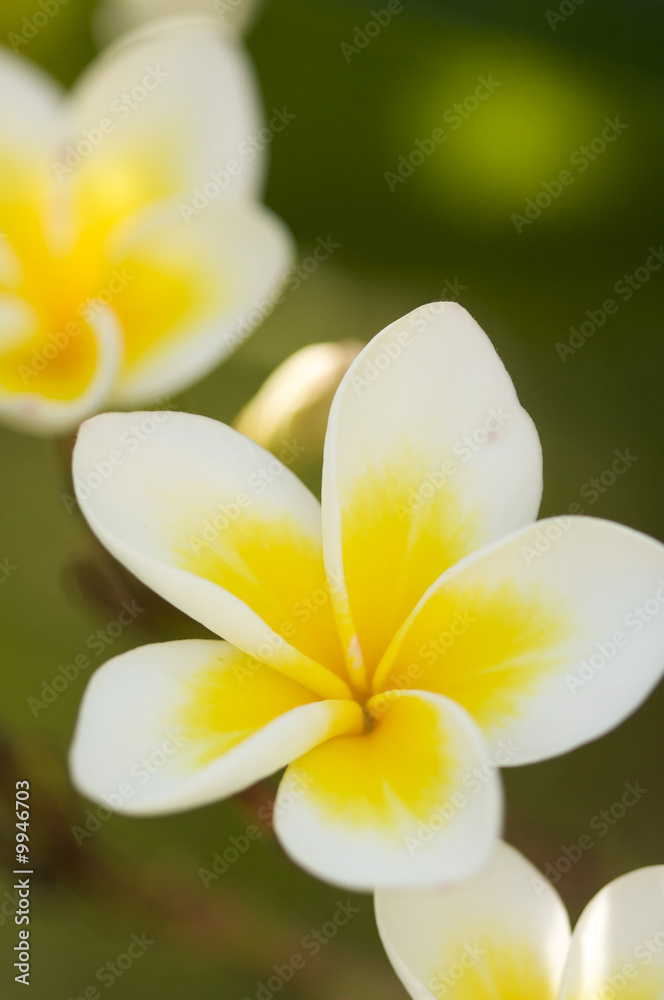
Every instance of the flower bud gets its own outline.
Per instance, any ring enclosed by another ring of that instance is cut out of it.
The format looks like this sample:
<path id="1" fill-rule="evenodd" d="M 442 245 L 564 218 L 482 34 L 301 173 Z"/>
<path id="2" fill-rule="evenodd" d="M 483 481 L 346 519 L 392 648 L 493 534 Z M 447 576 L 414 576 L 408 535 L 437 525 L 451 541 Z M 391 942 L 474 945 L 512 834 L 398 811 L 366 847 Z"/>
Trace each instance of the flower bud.
<path id="1" fill-rule="evenodd" d="M 320 455 L 322 448 L 329 411 L 335 393 L 345 373 L 364 345 L 356 339 L 308 345 L 287 358 L 267 379 L 258 392 L 242 410 L 234 422 L 235 428 L 276 454 L 286 443 L 296 440 L 303 453 L 303 461 L 307 462 Z"/>

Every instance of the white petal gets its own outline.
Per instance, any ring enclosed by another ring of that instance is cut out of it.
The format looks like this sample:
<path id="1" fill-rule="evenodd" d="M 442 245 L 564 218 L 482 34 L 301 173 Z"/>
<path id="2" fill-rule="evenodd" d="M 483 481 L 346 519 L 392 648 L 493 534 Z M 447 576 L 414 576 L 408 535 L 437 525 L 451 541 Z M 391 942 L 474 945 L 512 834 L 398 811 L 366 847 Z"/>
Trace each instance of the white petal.
<path id="1" fill-rule="evenodd" d="M 595 896 L 584 910 L 573 934 L 560 1000 L 576 1000 L 580 998 L 619 997 L 623 1000 L 660 1000 L 664 995 L 664 866 L 658 865 L 633 871 L 612 881 Z"/>
<path id="2" fill-rule="evenodd" d="M 246 140 L 257 135 L 263 124 L 253 67 L 241 46 L 218 30 L 213 22 L 186 18 L 160 22 L 130 35 L 105 51 L 78 81 L 68 104 L 68 127 L 58 158 L 60 180 L 73 187 L 80 226 L 87 227 L 98 221 L 111 222 L 160 199 L 176 196 L 190 202 L 198 188 L 217 183 L 212 175 L 220 174 L 218 199 L 249 197 L 260 190 L 265 155 L 258 151 L 246 152 Z"/>
<path id="3" fill-rule="evenodd" d="M 398 636 L 376 676 L 376 684 L 389 687 L 407 669 L 413 686 L 438 692 L 460 702 L 476 720 L 491 745 L 508 738 L 511 750 L 504 764 L 522 764 L 560 754 L 593 739 L 617 725 L 645 699 L 664 672 L 664 545 L 636 531 L 599 519 L 568 516 L 539 522 L 465 561 L 435 583 Z"/>
<path id="4" fill-rule="evenodd" d="M 109 550 L 143 581 L 182 610 L 241 649 L 285 671 L 325 697 L 346 697 L 349 693 L 323 568 L 319 503 L 278 459 L 229 427 L 204 417 L 177 412 L 104 414 L 82 425 L 74 453 L 74 484 L 81 507 L 93 530 Z M 306 612 L 306 603 L 318 610 Z"/>
<path id="5" fill-rule="evenodd" d="M 223 642 L 211 640 L 188 640 L 144 646 L 111 659 L 94 674 L 84 697 L 69 759 L 74 782 L 84 794 L 121 812 L 144 815 L 184 810 L 229 796 L 274 772 L 320 740 L 362 726 L 361 710 L 354 702 L 322 702 L 304 688 Z"/>
<path id="6" fill-rule="evenodd" d="M 28 231 L 31 235 L 41 224 L 50 229 L 56 225 L 57 211 L 52 200 L 52 180 L 51 159 L 59 138 L 63 122 L 62 91 L 57 83 L 29 59 L 12 53 L 0 45 L 0 92 L 3 96 L 0 106 L 0 291 L 18 289 L 21 279 L 20 245 Z M 12 37 L 15 33 L 10 32 L 8 38 L 10 45 Z"/>
<path id="7" fill-rule="evenodd" d="M 36 158 L 43 159 L 51 154 L 58 137 L 62 122 L 62 103 L 63 91 L 56 81 L 30 60 L 20 55 L 14 55 L 3 45 L 0 49 L 0 91 L 5 97 L 0 105 L 0 149 L 3 155 L 0 161 L 0 177 L 4 180 L 2 169 L 7 156 L 16 156 L 27 163 Z M 7 194 L 4 183 L 0 191 L 0 205 Z M 43 162 L 39 168 L 47 166 Z"/>
<path id="8" fill-rule="evenodd" d="M 460 707 L 441 697 L 421 692 L 394 692 L 368 701 L 374 723 L 368 732 L 329 740 L 292 763 L 285 776 L 302 787 L 300 797 L 293 796 L 290 784 L 279 790 L 275 807 L 275 829 L 286 851 L 306 870 L 331 883 L 361 891 L 381 887 L 425 885 L 465 879 L 484 865 L 499 835 L 501 819 L 501 790 L 495 767 L 488 766 L 489 754 L 474 723 Z"/>
<path id="9" fill-rule="evenodd" d="M 121 321 L 127 345 L 127 360 L 113 400 L 121 406 L 142 404 L 179 391 L 202 376 L 246 340 L 260 322 L 273 310 L 292 258 L 292 239 L 282 221 L 258 204 L 215 203 L 199 214 L 184 220 L 177 205 L 172 203 L 141 216 L 141 223 L 126 230 L 123 238 L 113 239 L 107 250 L 109 263 L 133 279 L 113 303 Z"/>
<path id="10" fill-rule="evenodd" d="M 389 958 L 410 996 L 417 1000 L 448 996 L 461 1000 L 555 1000 L 570 939 L 569 923 L 565 909 L 556 892 L 518 851 L 501 842 L 485 869 L 460 886 L 426 890 L 379 890 L 375 900 L 378 929 Z"/>
<path id="11" fill-rule="evenodd" d="M 450 302 L 425 305 L 387 327 L 371 341 L 347 372 L 332 406 L 325 449 L 323 489 L 325 560 L 331 579 L 346 582 L 338 587 L 338 609 L 347 646 L 352 649 L 355 628 L 369 677 L 390 640 L 429 586 L 443 571 L 473 550 L 533 520 L 541 497 L 541 448 L 532 421 L 520 405 L 511 380 L 488 338 L 464 309 Z"/>

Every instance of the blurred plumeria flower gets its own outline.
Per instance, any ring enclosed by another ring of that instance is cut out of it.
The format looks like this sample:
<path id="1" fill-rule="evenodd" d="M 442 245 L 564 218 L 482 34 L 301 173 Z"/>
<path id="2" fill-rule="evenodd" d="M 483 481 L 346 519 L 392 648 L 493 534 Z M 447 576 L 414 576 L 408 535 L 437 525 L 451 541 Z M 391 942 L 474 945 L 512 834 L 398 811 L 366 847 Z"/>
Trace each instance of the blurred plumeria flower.
<path id="1" fill-rule="evenodd" d="M 100 0 L 93 18 L 95 32 L 101 43 L 105 44 L 126 31 L 162 17 L 181 14 L 198 14 L 209 17 L 216 17 L 227 27 L 239 33 L 245 33 L 249 30 L 256 18 L 262 5 L 262 0 Z"/>
<path id="2" fill-rule="evenodd" d="M 347 370 L 364 346 L 361 342 L 352 340 L 307 345 L 290 356 L 272 372 L 256 394 L 237 416 L 233 423 L 234 428 L 272 452 L 277 452 L 289 442 L 298 447 L 298 452 L 311 460 L 316 456 L 320 458 L 330 406 L 340 383 Z"/>
<path id="3" fill-rule="evenodd" d="M 382 890 L 376 894 L 376 913 L 380 934 L 390 960 L 410 996 L 416 1000 L 432 1000 L 449 995 L 461 1000 L 611 1000 L 619 995 L 625 1000 L 656 1000 L 664 994 L 664 865 L 635 870 L 606 885 L 585 908 L 572 934 L 563 901 L 538 871 L 517 851 L 502 842 L 486 869 L 462 886 L 433 890 Z"/>
<path id="4" fill-rule="evenodd" d="M 245 338 L 259 318 L 254 305 L 281 283 L 291 257 L 290 239 L 284 226 L 258 203 L 264 162 L 257 144 L 249 156 L 238 153 L 262 127 L 261 113 L 252 69 L 240 46 L 203 21 L 182 20 L 163 23 L 121 42 L 93 63 L 68 96 L 23 57 L 0 51 L 0 90 L 12 96 L 0 106 L 0 412 L 17 426 L 40 432 L 60 432 L 103 407 L 145 404 L 178 391 L 203 375 Z"/>
<path id="5" fill-rule="evenodd" d="M 378 334 L 349 367 L 331 406 L 323 466 L 322 506 L 283 464 L 237 431 L 198 415 L 104 414 L 83 424 L 74 453 L 74 480 L 80 504 L 94 532 L 115 556 L 158 593 L 227 641 L 182 641 L 146 646 L 113 659 L 95 674 L 84 698 L 71 754 L 72 777 L 85 795 L 125 812 L 146 815 L 181 810 L 229 796 L 288 764 L 275 804 L 275 828 L 285 848 L 305 869 L 333 883 L 357 888 L 413 886 L 465 879 L 486 862 L 499 834 L 502 813 L 498 765 L 524 764 L 561 754 L 611 729 L 642 701 L 663 672 L 664 613 L 630 629 L 625 620 L 658 593 L 664 602 L 664 546 L 626 527 L 586 517 L 533 522 L 541 496 L 541 448 L 535 429 L 490 341 L 465 310 L 450 302 L 419 307 Z M 139 762 L 158 759 L 148 775 Z"/>

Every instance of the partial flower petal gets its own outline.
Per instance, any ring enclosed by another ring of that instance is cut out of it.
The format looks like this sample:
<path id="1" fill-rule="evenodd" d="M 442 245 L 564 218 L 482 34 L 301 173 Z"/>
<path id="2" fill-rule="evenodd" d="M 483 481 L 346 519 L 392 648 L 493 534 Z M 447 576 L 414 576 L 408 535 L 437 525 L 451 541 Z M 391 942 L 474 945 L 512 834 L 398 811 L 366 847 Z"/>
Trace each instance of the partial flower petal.
<path id="1" fill-rule="evenodd" d="M 175 203 L 142 215 L 140 225 L 126 229 L 123 238 L 109 241 L 107 255 L 118 290 L 111 303 L 121 321 L 126 341 L 126 364 L 112 401 L 121 405 L 135 405 L 177 392 L 209 371 L 247 338 L 254 328 L 273 308 L 292 256 L 291 237 L 283 223 L 258 203 L 216 204 L 190 219 L 183 219 Z"/>
<path id="2" fill-rule="evenodd" d="M 585 908 L 574 931 L 559 1000 L 577 1000 L 584 998 L 620 996 L 621 1000 L 659 1000 L 664 994 L 664 865 L 641 868 L 621 876 L 603 888 Z"/>
<path id="3" fill-rule="evenodd" d="M 596 518 L 564 517 L 540 521 L 468 559 L 434 584 L 397 636 L 375 677 L 377 687 L 393 687 L 396 677 L 406 678 L 404 685 L 440 692 L 463 705 L 482 729 L 490 745 L 509 737 L 513 751 L 506 764 L 522 764 L 561 754 L 608 731 L 622 721 L 644 700 L 664 672 L 664 546 L 639 532 Z"/>
<path id="4" fill-rule="evenodd" d="M 63 432 L 77 426 L 81 419 L 102 406 L 114 383 L 123 360 L 123 343 L 117 320 L 113 313 L 102 305 L 86 320 L 78 317 L 56 330 L 46 327 L 47 317 L 40 317 L 26 301 L 17 296 L 0 295 L 0 308 L 3 318 L 11 327 L 4 335 L 14 338 L 6 351 L 0 355 L 0 412 L 5 420 L 22 429 L 46 433 Z"/>
<path id="5" fill-rule="evenodd" d="M 39 159 L 43 161 L 49 156 L 58 137 L 62 122 L 62 100 L 64 92 L 54 79 L 48 75 L 33 62 L 21 55 L 14 55 L 4 45 L 0 50 L 0 91 L 6 96 L 0 106 L 0 181 L 0 204 L 8 197 L 7 170 L 20 161 L 25 167 Z"/>
<path id="6" fill-rule="evenodd" d="M 535 519 L 541 495 L 541 449 L 533 423 L 519 403 L 511 381 L 488 338 L 465 310 L 450 302 L 424 305 L 386 328 L 373 339 L 348 370 L 332 406 L 325 451 L 323 498 L 326 567 L 334 586 L 343 636 L 361 678 L 363 665 L 369 677 L 396 631 L 437 576 L 471 551 Z M 356 629 L 360 650 L 352 640 Z"/>
<path id="7" fill-rule="evenodd" d="M 349 693 L 322 561 L 319 503 L 281 461 L 229 427 L 206 417 L 179 413 L 104 414 L 82 425 L 74 453 L 74 482 L 81 509 L 103 544 L 142 580 L 176 606 L 246 652 L 277 667 L 326 698 L 346 697 Z"/>
<path id="8" fill-rule="evenodd" d="M 263 123 L 253 68 L 242 47 L 219 30 L 212 20 L 182 18 L 158 22 L 123 39 L 103 53 L 78 81 L 68 103 L 68 128 L 57 157 L 59 181 L 72 188 L 79 228 L 104 226 L 156 201 L 176 195 L 190 203 L 199 187 L 218 185 L 218 198 L 240 198 L 257 194 L 262 182 L 263 156 L 254 148 L 246 152 L 246 140 L 257 135 Z"/>
<path id="9" fill-rule="evenodd" d="M 378 927 L 387 955 L 413 1000 L 430 1000 L 448 995 L 458 1000 L 555 1000 L 570 940 L 569 920 L 563 904 L 556 892 L 520 853 L 501 842 L 488 865 L 462 886 L 425 890 L 377 891 L 375 902 Z M 573 1000 L 584 1000 L 591 994 L 580 992 Z"/>
<path id="10" fill-rule="evenodd" d="M 362 728 L 362 715 L 358 705 L 350 701 L 320 701 L 312 692 L 224 642 L 211 640 L 186 640 L 144 646 L 111 659 L 95 673 L 84 696 L 70 757 L 72 776 L 82 793 L 121 812 L 144 815 L 184 810 L 229 796 L 274 772 L 321 740 Z"/>
<path id="11" fill-rule="evenodd" d="M 279 791 L 275 808 L 275 829 L 287 852 L 305 869 L 328 882 L 358 890 L 463 880 L 484 864 L 499 834 L 501 818 L 501 790 L 495 767 L 487 767 L 488 752 L 475 725 L 465 711 L 449 700 L 424 692 L 392 692 L 370 699 L 366 707 L 372 718 L 369 730 L 359 735 L 342 736 L 320 745 L 293 763 L 286 773 L 289 784 Z M 297 782 L 303 790 L 299 798 L 292 796 L 291 784 Z"/>
<path id="12" fill-rule="evenodd" d="M 52 224 L 50 196 L 51 180 L 50 160 L 62 126 L 62 91 L 58 84 L 31 61 L 0 46 L 0 93 L 5 95 L 0 105 L 0 290 L 17 290 L 21 277 L 20 251 L 26 239 L 33 242 L 36 232 L 41 238 L 41 228 L 45 217 Z"/>

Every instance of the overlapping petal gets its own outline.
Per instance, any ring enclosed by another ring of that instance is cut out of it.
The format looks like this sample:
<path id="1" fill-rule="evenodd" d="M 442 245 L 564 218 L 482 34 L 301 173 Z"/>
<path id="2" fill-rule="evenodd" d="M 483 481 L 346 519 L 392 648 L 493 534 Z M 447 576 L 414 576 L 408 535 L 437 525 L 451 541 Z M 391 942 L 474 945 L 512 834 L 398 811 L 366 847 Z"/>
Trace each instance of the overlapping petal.
<path id="1" fill-rule="evenodd" d="M 185 204 L 191 201 L 197 187 L 214 181 L 214 173 L 228 173 L 227 183 L 220 181 L 215 199 L 250 197 L 257 194 L 262 182 L 264 156 L 242 156 L 243 142 L 258 132 L 262 124 L 261 106 L 253 69 L 241 46 L 218 29 L 214 21 L 192 18 L 178 18 L 156 23 L 132 33 L 105 51 L 79 79 L 67 103 L 65 132 L 57 161 L 63 168 L 57 171 L 60 182 L 70 188 L 79 229 L 106 226 L 156 201 L 175 196 Z M 231 160 L 238 164 L 229 173 Z"/>
<path id="2" fill-rule="evenodd" d="M 360 678 L 370 676 L 393 636 L 429 586 L 445 571 L 468 553 L 535 519 L 541 495 L 541 448 L 532 421 L 520 405 L 510 379 L 488 338 L 465 310 L 450 302 L 424 305 L 381 331 L 357 358 L 341 384 L 331 411 L 325 450 L 323 493 L 325 556 L 330 577 L 336 581 L 336 602 L 344 641 Z"/>
<path id="3" fill-rule="evenodd" d="M 570 938 L 568 916 L 555 890 L 518 851 L 501 842 L 488 866 L 462 886 L 430 890 L 377 891 L 375 903 L 379 933 L 392 964 L 411 997 L 420 1000 L 453 994 L 460 1000 L 531 1000 L 532 996 L 549 1000 L 584 1000 L 588 998 L 621 996 L 628 1000 L 652 1000 L 661 996 L 664 986 L 664 865 L 635 870 L 606 885 L 588 904 Z"/>
<path id="4" fill-rule="evenodd" d="M 292 254 L 290 233 L 279 219 L 257 203 L 215 203 L 195 217 L 184 221 L 175 203 L 142 215 L 140 225 L 131 226 L 105 247 L 110 270 L 118 290 L 111 303 L 120 320 L 126 345 L 125 365 L 113 393 L 113 402 L 133 406 L 174 393 L 203 375 L 242 343 L 270 309 L 271 296 L 287 273 Z"/>
<path id="5" fill-rule="evenodd" d="M 473 556 L 439 579 L 399 632 L 375 677 L 376 686 L 389 686 L 395 676 L 410 676 L 413 685 L 442 693 L 465 706 L 483 730 L 490 744 L 507 736 L 517 748 L 510 764 L 520 764 L 563 753 L 604 733 L 621 721 L 644 700 L 664 670 L 664 545 L 636 531 L 600 519 L 563 517 L 540 522 Z"/>
<path id="6" fill-rule="evenodd" d="M 619 996 L 625 1000 L 654 1000 L 664 995 L 664 865 L 643 868 L 627 873 L 605 886 L 588 904 L 575 928 L 559 1000 L 582 1000 L 587 997 Z"/>
<path id="7" fill-rule="evenodd" d="M 449 995 L 462 1000 L 556 1000 L 570 939 L 569 921 L 563 904 L 555 890 L 544 881 L 537 870 L 518 851 L 500 842 L 488 866 L 462 886 L 426 891 L 379 891 L 376 895 L 376 915 L 381 938 L 397 974 L 414 1000 L 429 1000 Z M 584 1000 L 591 994 L 582 992 L 574 1000 Z"/>
<path id="8" fill-rule="evenodd" d="M 274 826 L 285 849 L 302 867 L 327 881 L 358 890 L 459 881 L 476 871 L 486 860 L 499 833 L 501 818 L 501 791 L 495 768 L 485 766 L 490 754 L 467 712 L 446 698 L 423 692 L 393 692 L 370 699 L 365 710 L 370 717 L 369 729 L 359 735 L 341 736 L 319 745 L 288 767 L 285 777 L 303 789 L 299 797 L 277 795 Z"/>
<path id="9" fill-rule="evenodd" d="M 186 640 L 144 646 L 109 660 L 94 676 L 87 689 L 70 756 L 72 776 L 80 791 L 120 812 L 143 815 L 176 811 L 205 804 L 234 793 L 265 777 L 320 741 L 340 733 L 357 731 L 363 724 L 360 707 L 350 701 L 320 701 L 313 692 L 222 641 Z"/>
<path id="10" fill-rule="evenodd" d="M 324 697 L 344 697 L 350 695 L 323 566 L 319 503 L 281 461 L 231 428 L 199 415 L 164 413 L 104 414 L 83 424 L 74 452 L 74 484 L 84 514 L 104 545 L 136 575 L 172 603 L 239 648 L 281 669 Z"/>

